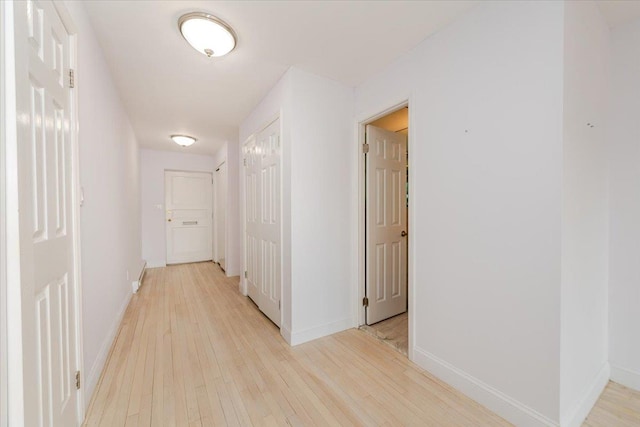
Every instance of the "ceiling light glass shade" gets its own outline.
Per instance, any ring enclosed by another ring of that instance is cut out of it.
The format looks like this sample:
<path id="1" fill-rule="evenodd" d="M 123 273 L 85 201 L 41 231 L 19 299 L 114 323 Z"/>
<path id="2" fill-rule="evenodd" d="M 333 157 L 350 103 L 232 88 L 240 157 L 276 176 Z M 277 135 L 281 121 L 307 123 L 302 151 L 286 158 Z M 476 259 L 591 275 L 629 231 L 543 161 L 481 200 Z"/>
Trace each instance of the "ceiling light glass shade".
<path id="1" fill-rule="evenodd" d="M 184 147 L 190 146 L 191 145 L 196 142 L 196 138 L 190 136 L 182 135 L 172 135 L 171 138 L 175 143 Z"/>
<path id="2" fill-rule="evenodd" d="M 236 42 L 235 32 L 225 23 L 217 18 L 209 14 L 200 12 L 193 12 L 180 17 L 178 24 L 181 33 L 185 39 L 193 48 L 209 57 L 219 57 L 227 54 L 234 49 Z"/>

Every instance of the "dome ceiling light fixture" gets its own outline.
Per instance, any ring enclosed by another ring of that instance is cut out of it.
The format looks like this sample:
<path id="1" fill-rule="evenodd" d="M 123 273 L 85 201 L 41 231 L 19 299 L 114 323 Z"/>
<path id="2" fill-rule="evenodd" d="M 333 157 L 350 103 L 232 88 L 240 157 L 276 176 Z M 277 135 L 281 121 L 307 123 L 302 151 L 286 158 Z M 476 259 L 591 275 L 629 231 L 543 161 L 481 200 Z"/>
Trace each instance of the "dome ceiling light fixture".
<path id="1" fill-rule="evenodd" d="M 178 26 L 182 35 L 189 44 L 195 49 L 208 57 L 220 57 L 225 55 L 232 51 L 236 45 L 236 35 L 232 28 L 220 19 L 210 14 L 203 12 L 192 12 L 181 16 L 178 21 Z"/>
<path id="2" fill-rule="evenodd" d="M 187 147 L 191 145 L 196 142 L 197 139 L 193 137 L 185 135 L 171 135 L 171 139 L 177 144 L 183 147 Z"/>

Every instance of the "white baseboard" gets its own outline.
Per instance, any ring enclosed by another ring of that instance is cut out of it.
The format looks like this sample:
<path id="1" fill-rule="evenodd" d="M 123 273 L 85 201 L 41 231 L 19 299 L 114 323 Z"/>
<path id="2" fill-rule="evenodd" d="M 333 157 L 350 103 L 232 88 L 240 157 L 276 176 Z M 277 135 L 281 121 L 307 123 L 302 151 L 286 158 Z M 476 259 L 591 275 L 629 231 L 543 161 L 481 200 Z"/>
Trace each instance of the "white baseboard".
<path id="1" fill-rule="evenodd" d="M 574 407 L 567 411 L 567 415 L 561 417 L 561 423 L 562 427 L 577 427 L 581 426 L 605 388 L 610 378 L 611 372 L 609 363 L 607 361 L 600 369 L 583 396 Z"/>
<path id="2" fill-rule="evenodd" d="M 311 328 L 298 332 L 293 332 L 285 331 L 289 336 L 289 341 L 285 335 L 285 338 L 288 343 L 293 346 L 297 345 L 316 339 L 339 332 L 355 327 L 356 323 L 355 319 L 351 317 L 347 318 L 316 327 Z"/>
<path id="3" fill-rule="evenodd" d="M 97 385 L 111 348 L 117 335 L 121 323 L 129 303 L 133 294 L 127 292 L 127 295 L 121 306 L 120 310 L 116 315 L 107 335 L 103 342 L 97 357 L 87 376 L 85 378 L 84 397 L 85 405 L 85 412 L 90 403 L 94 390 Z"/>
<path id="4" fill-rule="evenodd" d="M 147 262 L 147 264 L 146 268 L 153 268 L 166 267 L 166 262 L 163 260 L 151 260 Z"/>
<path id="5" fill-rule="evenodd" d="M 635 372 L 631 370 L 614 365 L 611 365 L 611 380 L 624 386 L 635 390 L 640 392 L 640 372 Z"/>
<path id="6" fill-rule="evenodd" d="M 430 353 L 414 346 L 414 362 L 425 369 L 430 373 L 491 410 L 508 421 L 520 427 L 532 427 L 549 426 L 556 427 L 560 424 L 555 421 L 483 382 Z"/>

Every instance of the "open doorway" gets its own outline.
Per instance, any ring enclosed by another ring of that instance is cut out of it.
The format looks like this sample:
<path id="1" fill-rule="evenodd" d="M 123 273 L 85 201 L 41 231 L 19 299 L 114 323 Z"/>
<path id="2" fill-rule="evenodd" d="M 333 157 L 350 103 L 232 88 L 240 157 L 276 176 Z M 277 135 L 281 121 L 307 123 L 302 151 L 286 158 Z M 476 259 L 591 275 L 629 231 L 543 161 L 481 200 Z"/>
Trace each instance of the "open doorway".
<path id="1" fill-rule="evenodd" d="M 364 309 L 364 319 L 361 329 L 382 340 L 404 354 L 408 354 L 409 341 L 408 282 L 408 245 L 409 235 L 408 208 L 409 200 L 408 163 L 409 107 L 405 105 L 400 108 L 362 124 L 361 128 L 364 138 L 363 152 L 364 156 L 363 180 L 364 184 L 364 230 L 361 243 L 364 250 L 364 297 L 362 302 Z"/>

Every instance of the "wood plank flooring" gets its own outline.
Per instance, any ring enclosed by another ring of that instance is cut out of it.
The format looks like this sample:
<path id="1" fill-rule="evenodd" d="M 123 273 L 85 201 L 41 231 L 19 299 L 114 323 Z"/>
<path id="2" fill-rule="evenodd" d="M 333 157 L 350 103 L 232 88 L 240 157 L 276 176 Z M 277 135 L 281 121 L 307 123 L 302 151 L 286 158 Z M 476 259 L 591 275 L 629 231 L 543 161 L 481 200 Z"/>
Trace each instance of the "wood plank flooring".
<path id="1" fill-rule="evenodd" d="M 297 426 L 358 425 L 393 425 L 504 426 L 509 424 L 495 414 L 427 374 L 399 353 L 357 329 L 350 330 L 294 347 L 288 346 L 275 327 L 250 300 L 239 293 L 237 279 L 227 279 L 213 262 L 149 269 L 139 293 L 133 296 L 89 408 L 85 422 L 86 426 L 159 426 L 288 425 Z"/>
<path id="2" fill-rule="evenodd" d="M 582 426 L 587 427 L 636 427 L 640 426 L 640 392 L 628 388 L 613 382 L 609 382 L 603 393 Z"/>
<path id="3" fill-rule="evenodd" d="M 226 278 L 214 263 L 199 263 L 148 270 L 143 286 L 130 303 L 89 407 L 85 422 L 86 426 L 307 426 L 348 425 L 393 426 L 505 426 L 510 424 L 485 408 L 436 379 L 412 363 L 401 353 L 356 328 L 295 347 L 289 347 L 279 334 L 278 330 L 249 299 L 238 293 L 238 280 Z M 584 424 L 589 427 L 640 426 L 640 394 L 611 383 Z"/>

